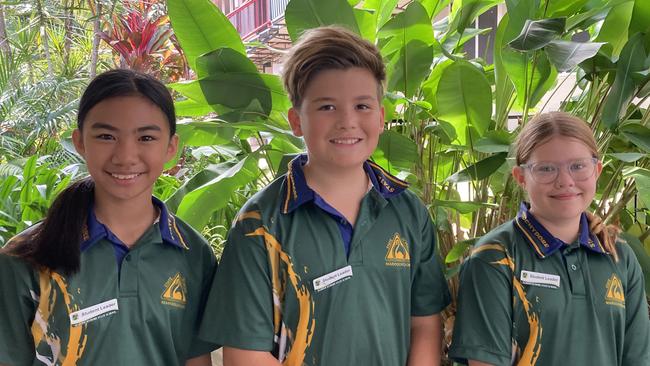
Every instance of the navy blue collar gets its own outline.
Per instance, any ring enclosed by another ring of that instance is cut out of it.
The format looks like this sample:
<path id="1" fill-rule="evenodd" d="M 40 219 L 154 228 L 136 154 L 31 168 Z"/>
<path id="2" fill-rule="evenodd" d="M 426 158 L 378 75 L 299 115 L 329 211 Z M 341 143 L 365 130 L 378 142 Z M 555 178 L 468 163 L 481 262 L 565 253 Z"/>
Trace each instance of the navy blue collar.
<path id="1" fill-rule="evenodd" d="M 185 249 L 189 249 L 177 226 L 175 217 L 168 213 L 167 209 L 163 202 L 152 196 L 152 203 L 158 208 L 160 215 L 157 223 L 160 230 L 160 235 L 163 243 L 176 246 Z M 82 232 L 82 237 L 81 250 L 84 251 L 102 239 L 107 239 L 113 242 L 121 243 L 117 237 L 105 225 L 98 221 L 94 213 L 94 204 L 88 212 L 86 223 Z"/>
<path id="2" fill-rule="evenodd" d="M 517 217 L 514 221 L 515 228 L 522 234 L 525 239 L 532 247 L 540 258 L 544 258 L 551 255 L 562 247 L 567 244 L 555 237 L 540 223 L 535 218 L 529 211 L 528 203 L 524 202 L 520 205 L 520 210 Z M 589 226 L 586 214 L 582 213 L 580 219 L 580 224 L 578 241 L 581 246 L 598 253 L 605 254 L 607 253 L 597 237 L 589 231 Z"/>
<path id="3" fill-rule="evenodd" d="M 288 168 L 286 182 L 286 192 L 282 212 L 286 214 L 293 211 L 304 203 L 314 200 L 315 193 L 307 184 L 303 169 L 308 159 L 307 154 L 301 154 L 295 158 L 288 164 Z M 393 176 L 375 163 L 369 160 L 363 163 L 363 168 L 367 175 L 373 187 L 382 197 L 389 198 L 398 195 L 408 187 L 408 183 Z"/>

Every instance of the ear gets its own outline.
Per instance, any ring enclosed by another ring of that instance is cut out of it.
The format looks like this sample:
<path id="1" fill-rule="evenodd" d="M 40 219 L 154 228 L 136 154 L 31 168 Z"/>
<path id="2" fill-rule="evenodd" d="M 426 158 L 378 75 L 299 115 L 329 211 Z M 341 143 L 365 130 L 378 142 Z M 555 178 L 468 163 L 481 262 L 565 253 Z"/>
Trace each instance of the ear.
<path id="1" fill-rule="evenodd" d="M 85 146 L 84 146 L 82 133 L 79 129 L 75 129 L 72 134 L 72 140 L 76 150 L 78 154 L 85 158 Z"/>
<path id="2" fill-rule="evenodd" d="M 519 166 L 515 166 L 512 170 L 512 174 L 514 178 L 518 185 L 524 189 L 526 188 L 525 181 L 524 169 Z"/>
<path id="3" fill-rule="evenodd" d="M 291 127 L 293 134 L 298 137 L 303 136 L 303 134 L 301 126 L 301 119 L 298 108 L 293 107 L 289 109 L 288 114 L 289 123 Z"/>
<path id="4" fill-rule="evenodd" d="M 179 138 L 177 134 L 174 134 L 170 139 L 167 149 L 166 154 L 166 158 L 165 158 L 167 162 L 171 160 L 176 154 L 178 150 L 178 148 Z"/>
<path id="5" fill-rule="evenodd" d="M 596 178 L 597 180 L 602 172 L 603 167 L 602 162 L 601 160 L 598 160 L 596 167 Z"/>

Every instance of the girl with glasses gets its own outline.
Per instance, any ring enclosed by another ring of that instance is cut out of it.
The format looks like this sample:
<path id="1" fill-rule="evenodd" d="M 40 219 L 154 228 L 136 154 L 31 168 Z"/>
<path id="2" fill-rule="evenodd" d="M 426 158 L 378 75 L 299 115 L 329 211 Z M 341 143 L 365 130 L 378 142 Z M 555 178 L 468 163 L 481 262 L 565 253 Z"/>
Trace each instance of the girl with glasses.
<path id="1" fill-rule="evenodd" d="M 599 225 L 586 212 L 595 195 L 597 180 L 602 170 L 596 143 L 588 125 L 580 119 L 565 113 L 553 112 L 536 116 L 520 132 L 515 145 L 516 165 L 511 172 L 517 183 L 526 191 L 529 201 L 522 204 L 517 217 L 493 230 L 481 238 L 461 268 L 458 305 L 450 356 L 459 362 L 471 365 L 580 365 L 601 366 L 624 365 L 650 365 L 650 328 L 643 273 L 630 247 L 617 241 L 616 228 Z"/>

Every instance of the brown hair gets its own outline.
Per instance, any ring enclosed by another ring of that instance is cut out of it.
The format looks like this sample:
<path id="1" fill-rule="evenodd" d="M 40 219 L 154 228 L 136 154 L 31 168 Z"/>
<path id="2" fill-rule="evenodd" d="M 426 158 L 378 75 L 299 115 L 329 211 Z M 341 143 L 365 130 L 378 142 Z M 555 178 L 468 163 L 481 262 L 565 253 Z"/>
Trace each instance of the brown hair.
<path id="1" fill-rule="evenodd" d="M 514 145 L 516 165 L 527 163 L 534 150 L 539 146 L 556 136 L 561 136 L 578 140 L 588 147 L 591 152 L 593 157 L 599 158 L 598 148 L 592 131 L 588 124 L 580 118 L 565 112 L 549 112 L 536 115 L 522 128 L 517 137 Z M 615 261 L 619 261 L 615 245 L 618 238 L 619 228 L 613 225 L 604 225 L 600 223 L 603 219 L 591 214 L 587 216 L 590 223 L 590 230 L 597 235 L 606 251 L 611 254 Z"/>
<path id="2" fill-rule="evenodd" d="M 295 108 L 299 108 L 302 102 L 302 98 L 311 80 L 321 71 L 335 69 L 342 70 L 354 67 L 366 69 L 373 75 L 378 84 L 378 98 L 381 99 L 383 95 L 383 83 L 386 78 L 385 67 L 380 52 L 376 46 L 347 29 L 337 26 L 327 26 L 307 30 L 289 51 L 284 60 L 282 76 L 285 88 Z"/>

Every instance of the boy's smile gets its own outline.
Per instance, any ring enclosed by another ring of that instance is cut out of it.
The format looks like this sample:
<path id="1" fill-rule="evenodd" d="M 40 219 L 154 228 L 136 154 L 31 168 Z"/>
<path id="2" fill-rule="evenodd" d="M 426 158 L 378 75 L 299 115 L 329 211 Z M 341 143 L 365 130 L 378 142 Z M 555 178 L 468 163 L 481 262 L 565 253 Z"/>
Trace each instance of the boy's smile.
<path id="1" fill-rule="evenodd" d="M 303 136 L 307 146 L 309 159 L 307 165 L 320 170 L 333 173 L 348 169 L 361 169 L 364 161 L 370 156 L 376 147 L 384 126 L 384 113 L 378 93 L 378 83 L 368 70 L 360 68 L 332 69 L 319 72 L 308 84 L 301 106 L 292 108 L 289 112 L 289 120 L 295 136 Z"/>
<path id="2" fill-rule="evenodd" d="M 74 130 L 73 139 L 78 152 L 85 158 L 88 169 L 95 183 L 95 200 L 125 201 L 141 199 L 145 202 L 150 202 L 153 185 L 163 169 L 165 162 L 173 157 L 177 148 L 177 136 L 170 137 L 169 125 L 165 116 L 159 108 L 146 98 L 139 96 L 109 98 L 99 103 L 90 110 L 84 121 L 83 130 Z"/>

